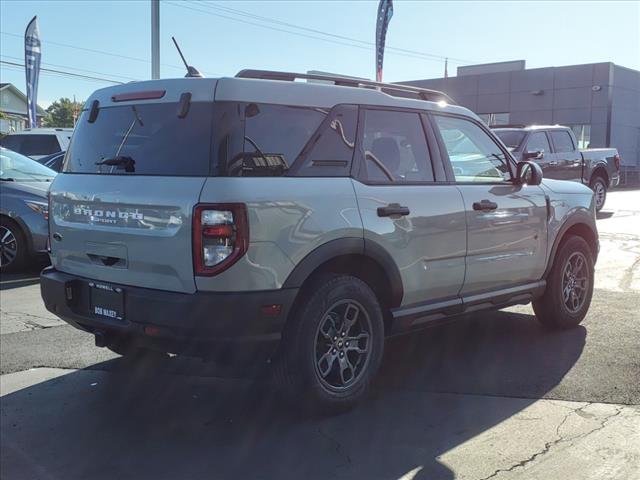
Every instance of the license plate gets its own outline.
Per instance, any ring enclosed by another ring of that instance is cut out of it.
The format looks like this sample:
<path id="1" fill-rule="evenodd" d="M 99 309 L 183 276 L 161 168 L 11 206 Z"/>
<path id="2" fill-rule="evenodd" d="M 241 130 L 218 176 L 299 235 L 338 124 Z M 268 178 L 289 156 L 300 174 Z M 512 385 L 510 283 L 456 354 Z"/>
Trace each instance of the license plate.
<path id="1" fill-rule="evenodd" d="M 94 282 L 89 282 L 90 292 L 90 311 L 93 315 L 104 318 L 121 321 L 124 320 L 124 291 L 120 288 L 105 284 Z"/>

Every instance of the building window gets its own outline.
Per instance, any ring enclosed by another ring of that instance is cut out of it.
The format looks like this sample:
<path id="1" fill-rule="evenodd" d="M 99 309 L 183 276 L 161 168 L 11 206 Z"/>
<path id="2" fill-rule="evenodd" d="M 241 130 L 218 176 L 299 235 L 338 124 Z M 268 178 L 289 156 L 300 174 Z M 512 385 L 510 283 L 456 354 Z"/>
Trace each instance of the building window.
<path id="1" fill-rule="evenodd" d="M 509 124 L 510 118 L 510 113 L 486 113 L 484 114 L 478 114 L 479 116 L 487 125 L 492 126 L 506 125 Z"/>
<path id="2" fill-rule="evenodd" d="M 589 148 L 590 142 L 590 125 L 586 124 L 582 124 L 580 125 L 572 125 L 570 126 L 577 140 L 579 150 L 580 149 L 584 149 Z"/>

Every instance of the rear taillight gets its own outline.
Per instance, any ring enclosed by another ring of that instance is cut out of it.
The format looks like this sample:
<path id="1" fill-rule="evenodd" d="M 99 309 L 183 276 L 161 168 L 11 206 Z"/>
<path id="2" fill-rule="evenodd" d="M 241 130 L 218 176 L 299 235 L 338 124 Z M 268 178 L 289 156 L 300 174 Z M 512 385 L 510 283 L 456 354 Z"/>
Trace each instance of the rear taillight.
<path id="1" fill-rule="evenodd" d="M 620 171 L 621 159 L 619 154 L 615 154 L 614 156 L 614 160 L 616 169 L 618 172 Z"/>
<path id="2" fill-rule="evenodd" d="M 201 276 L 210 276 L 215 275 L 227 269 L 246 253 L 249 241 L 249 236 L 246 205 L 239 203 L 231 204 L 207 204 L 197 205 L 194 210 L 193 221 L 193 253 L 195 274 Z"/>

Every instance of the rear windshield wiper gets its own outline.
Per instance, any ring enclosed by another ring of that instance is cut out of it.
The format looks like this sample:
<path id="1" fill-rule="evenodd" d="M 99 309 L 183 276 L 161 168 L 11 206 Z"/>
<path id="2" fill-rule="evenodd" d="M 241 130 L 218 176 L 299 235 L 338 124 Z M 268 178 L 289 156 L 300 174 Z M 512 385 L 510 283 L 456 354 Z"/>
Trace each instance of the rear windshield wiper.
<path id="1" fill-rule="evenodd" d="M 15 178 L 7 177 L 2 177 L 1 179 L 0 177 L 0 181 L 11 181 L 15 182 L 16 181 Z"/>
<path id="2" fill-rule="evenodd" d="M 100 166 L 104 165 L 109 166 L 124 167 L 126 172 L 131 173 L 135 171 L 135 161 L 129 156 L 117 156 L 105 159 L 104 159 L 99 162 L 97 162 L 94 164 Z"/>

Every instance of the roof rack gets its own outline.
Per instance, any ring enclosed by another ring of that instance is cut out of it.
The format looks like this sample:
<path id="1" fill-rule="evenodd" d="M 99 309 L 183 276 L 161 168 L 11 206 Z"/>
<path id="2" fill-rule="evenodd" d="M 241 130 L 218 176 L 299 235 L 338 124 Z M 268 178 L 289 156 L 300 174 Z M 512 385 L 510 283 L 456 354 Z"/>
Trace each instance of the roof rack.
<path id="1" fill-rule="evenodd" d="M 427 101 L 445 101 L 450 104 L 455 105 L 456 103 L 444 92 L 405 85 L 389 83 L 384 83 L 361 79 L 336 75 L 314 74 L 306 73 L 308 74 L 262 70 L 246 69 L 236 74 L 236 78 L 246 78 L 270 80 L 291 81 L 298 79 L 317 80 L 333 82 L 334 85 L 355 87 L 362 88 L 378 88 L 389 95 L 396 96 L 403 96 L 401 95 L 394 95 L 394 92 L 398 93 L 413 94 L 416 98 Z"/>

